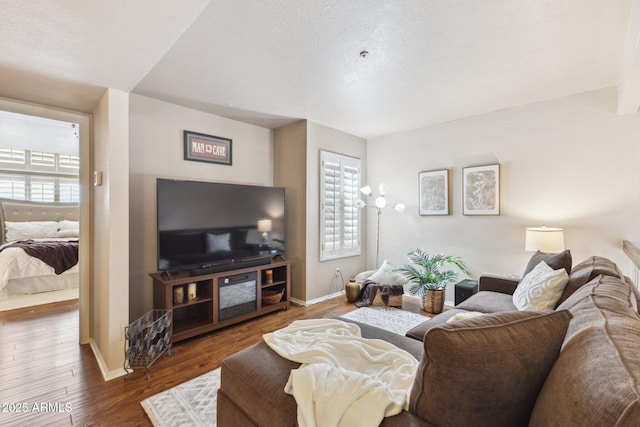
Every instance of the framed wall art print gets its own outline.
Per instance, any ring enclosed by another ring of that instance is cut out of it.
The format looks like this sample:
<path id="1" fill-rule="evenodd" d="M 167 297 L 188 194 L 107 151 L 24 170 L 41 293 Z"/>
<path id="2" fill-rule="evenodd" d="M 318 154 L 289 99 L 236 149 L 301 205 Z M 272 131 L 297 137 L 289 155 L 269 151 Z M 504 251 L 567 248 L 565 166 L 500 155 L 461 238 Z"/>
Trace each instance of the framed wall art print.
<path id="1" fill-rule="evenodd" d="M 419 172 L 419 214 L 424 216 L 429 215 L 449 215 L 449 190 L 448 181 L 449 169 Z"/>
<path id="2" fill-rule="evenodd" d="M 184 130 L 184 160 L 188 160 L 228 165 L 232 165 L 232 140 L 230 139 L 188 131 Z"/>
<path id="3" fill-rule="evenodd" d="M 483 166 L 467 167 L 463 168 L 463 215 L 500 215 L 500 175 L 499 164 Z"/>

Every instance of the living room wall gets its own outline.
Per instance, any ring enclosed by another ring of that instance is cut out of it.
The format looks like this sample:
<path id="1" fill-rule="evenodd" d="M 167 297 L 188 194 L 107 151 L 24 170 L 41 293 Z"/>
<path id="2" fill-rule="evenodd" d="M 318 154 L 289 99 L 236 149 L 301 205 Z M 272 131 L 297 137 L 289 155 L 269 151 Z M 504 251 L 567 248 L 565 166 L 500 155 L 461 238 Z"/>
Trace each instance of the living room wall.
<path id="1" fill-rule="evenodd" d="M 273 185 L 272 156 L 272 134 L 270 130 L 145 97 L 133 94 L 130 99 L 130 255 L 129 259 L 130 269 L 129 286 L 130 304 L 130 318 L 135 319 L 152 308 L 152 282 L 148 274 L 157 270 L 156 259 L 156 177 L 260 185 Z M 232 139 L 232 166 L 213 164 L 183 160 L 183 130 L 188 130 Z"/>
<path id="2" fill-rule="evenodd" d="M 524 251 L 525 227 L 542 225 L 563 227 L 565 234 L 565 245 L 573 254 L 574 264 L 592 255 L 606 256 L 616 262 L 627 274 L 631 274 L 631 265 L 620 248 L 621 239 L 640 242 L 640 228 L 636 225 L 640 214 L 640 143 L 640 114 L 616 115 L 616 88 L 609 88 L 496 112 L 368 140 L 368 183 L 374 185 L 384 181 L 389 187 L 389 198 L 407 204 L 407 211 L 401 215 L 387 208 L 381 218 L 381 260 L 388 258 L 393 265 L 405 263 L 407 251 L 421 247 L 432 253 L 444 253 L 461 256 L 467 263 L 474 278 L 485 272 L 520 276 L 530 255 Z M 462 216 L 462 167 L 500 163 L 501 183 L 501 216 Z M 450 168 L 450 216 L 419 216 L 418 211 L 418 172 Z M 375 238 L 370 238 L 367 250 L 367 264 L 373 268 L 375 256 Z M 375 221 L 369 221 L 368 236 L 375 236 Z M 453 285 L 447 291 L 447 301 L 453 301 Z"/>
<path id="3" fill-rule="evenodd" d="M 339 292 L 343 289 L 342 278 L 346 281 L 364 269 L 365 258 L 364 249 L 362 255 L 323 261 L 319 260 L 320 204 L 320 150 L 326 150 L 362 159 L 362 175 L 366 176 L 366 140 L 307 120 L 302 120 L 279 128 L 274 131 L 274 184 L 287 187 L 287 258 L 293 261 L 292 276 L 292 302 L 299 304 L 315 303 Z M 342 277 L 336 277 L 336 267 L 342 272 Z M 362 242 L 366 242 L 366 236 L 363 231 Z"/>

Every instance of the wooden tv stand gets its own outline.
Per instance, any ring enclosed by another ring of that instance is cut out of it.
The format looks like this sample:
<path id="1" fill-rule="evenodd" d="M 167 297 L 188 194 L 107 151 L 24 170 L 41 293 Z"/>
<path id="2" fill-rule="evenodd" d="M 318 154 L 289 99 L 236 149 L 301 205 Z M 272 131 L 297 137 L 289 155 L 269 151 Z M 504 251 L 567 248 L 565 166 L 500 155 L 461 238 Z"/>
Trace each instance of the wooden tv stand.
<path id="1" fill-rule="evenodd" d="M 165 277 L 160 273 L 153 273 L 149 275 L 153 278 L 153 299 L 154 309 L 173 309 L 173 324 L 172 343 L 221 328 L 278 310 L 287 310 L 290 305 L 291 270 L 289 261 L 274 261 L 263 265 L 196 276 L 191 276 L 188 272 L 172 273 L 170 278 Z M 220 320 L 219 300 L 220 284 L 228 278 L 256 272 L 256 296 L 255 309 L 251 308 L 251 312 L 243 313 L 233 317 Z M 262 302 L 262 293 L 268 291 L 283 291 L 284 293 L 280 302 L 268 304 Z M 174 303 L 174 292 L 181 287 L 184 297 L 183 303 Z M 195 284 L 196 294 L 195 299 L 188 300 L 188 290 L 189 284 Z M 272 283 L 267 283 L 267 269 L 272 271 Z"/>

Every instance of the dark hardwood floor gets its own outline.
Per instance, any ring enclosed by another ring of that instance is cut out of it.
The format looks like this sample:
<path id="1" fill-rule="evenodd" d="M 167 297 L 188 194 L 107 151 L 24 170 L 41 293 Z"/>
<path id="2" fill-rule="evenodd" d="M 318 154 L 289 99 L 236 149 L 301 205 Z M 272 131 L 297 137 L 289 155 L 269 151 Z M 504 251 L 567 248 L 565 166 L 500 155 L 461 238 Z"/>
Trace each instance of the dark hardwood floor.
<path id="1" fill-rule="evenodd" d="M 171 356 L 162 355 L 152 366 L 150 379 L 145 379 L 145 370 L 135 370 L 127 380 L 121 377 L 105 383 L 89 345 L 78 345 L 78 301 L 58 303 L 0 313 L 0 415 L 0 426 L 152 426 L 139 402 L 146 398 L 219 367 L 224 358 L 261 340 L 262 334 L 284 327 L 295 319 L 337 316 L 356 308 L 342 296 L 306 307 L 293 306 L 288 310 L 269 314 L 231 327 L 178 343 L 173 347 Z M 419 308 L 409 305 L 406 309 L 418 312 Z"/>

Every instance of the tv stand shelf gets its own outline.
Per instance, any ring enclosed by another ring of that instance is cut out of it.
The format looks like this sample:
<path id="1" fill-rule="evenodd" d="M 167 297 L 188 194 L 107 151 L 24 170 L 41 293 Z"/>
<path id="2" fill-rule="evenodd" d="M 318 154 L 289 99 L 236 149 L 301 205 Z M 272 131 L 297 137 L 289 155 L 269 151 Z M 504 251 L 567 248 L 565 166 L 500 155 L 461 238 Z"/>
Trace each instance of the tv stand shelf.
<path id="1" fill-rule="evenodd" d="M 169 276 L 159 272 L 150 274 L 153 280 L 153 293 L 154 309 L 173 309 L 173 324 L 172 343 L 279 310 L 287 310 L 290 305 L 291 270 L 289 261 L 272 261 L 266 264 L 239 269 L 220 271 L 211 274 L 192 276 L 188 271 L 173 273 Z M 273 304 L 262 303 L 262 289 L 267 290 L 284 291 L 281 301 Z M 234 303 L 236 292 L 242 300 L 228 309 L 227 305 Z M 195 295 L 189 296 L 189 289 L 193 293 L 195 288 Z M 273 281 L 268 281 L 268 270 Z M 235 291 L 234 285 L 238 285 L 238 292 Z M 221 312 L 220 304 L 225 305 Z"/>

